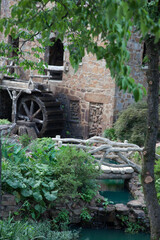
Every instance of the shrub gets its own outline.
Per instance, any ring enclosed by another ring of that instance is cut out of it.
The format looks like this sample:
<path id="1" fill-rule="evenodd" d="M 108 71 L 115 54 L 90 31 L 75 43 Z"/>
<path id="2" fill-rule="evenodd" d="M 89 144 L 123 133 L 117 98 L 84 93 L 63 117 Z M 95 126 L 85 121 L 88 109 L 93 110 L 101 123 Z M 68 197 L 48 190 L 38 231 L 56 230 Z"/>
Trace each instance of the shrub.
<path id="1" fill-rule="evenodd" d="M 5 119 L 0 119 L 0 125 L 12 124 L 11 123 L 9 120 Z"/>
<path id="2" fill-rule="evenodd" d="M 114 126 L 115 132 L 118 138 L 123 141 L 126 140 L 127 140 L 130 142 L 137 144 L 141 146 L 144 145 L 145 136 L 146 136 L 147 116 L 147 103 L 145 102 L 139 102 L 131 105 L 125 110 L 120 114 Z"/>
<path id="3" fill-rule="evenodd" d="M 68 146 L 66 147 L 62 147 L 56 154 L 56 162 L 57 160 L 56 166 L 54 170 L 55 178 L 57 179 L 56 184 L 58 190 L 58 194 L 59 198 L 60 196 L 64 198 L 68 196 L 74 198 L 78 196 L 80 196 L 89 201 L 93 198 L 94 195 L 96 195 L 98 187 L 98 183 L 97 185 L 95 179 L 99 174 L 99 170 L 96 169 L 96 164 L 94 163 L 94 159 L 91 155 L 87 153 L 82 150 L 78 150 L 74 147 L 70 147 Z"/>
<path id="4" fill-rule="evenodd" d="M 32 139 L 32 137 L 30 137 L 26 134 L 22 134 L 24 135 L 19 136 L 19 142 L 21 143 L 23 147 L 27 147 L 30 143 Z"/>
<path id="5" fill-rule="evenodd" d="M 107 138 L 113 141 L 117 140 L 117 135 L 116 137 L 115 129 L 113 128 L 107 128 L 109 129 L 105 129 L 104 134 L 103 134 L 105 138 Z"/>
<path id="6" fill-rule="evenodd" d="M 97 166 L 94 162 L 94 158 L 89 154 L 81 150 L 78 150 L 74 147 L 62 147 L 59 151 L 55 152 L 53 140 L 48 138 L 45 138 L 33 141 L 31 148 L 34 150 L 33 151 L 30 156 L 26 155 L 25 148 L 16 144 L 5 142 L 2 148 L 3 149 L 2 172 L 2 190 L 15 195 L 17 200 L 23 202 L 22 210 L 27 211 L 32 218 L 36 218 L 47 209 L 47 207 L 51 205 L 53 201 L 57 199 L 57 202 L 62 201 L 64 203 L 65 199 L 76 198 L 81 198 L 86 201 L 90 201 L 97 192 L 98 186 L 95 179 L 99 174 L 99 172 L 96 167 Z"/>
<path id="7" fill-rule="evenodd" d="M 44 163 L 48 163 L 54 161 L 55 155 L 55 145 L 54 141 L 50 138 L 45 137 L 43 138 L 38 138 L 32 141 L 31 145 L 29 147 L 31 151 L 32 158 L 37 159 L 37 161 Z"/>
<path id="8" fill-rule="evenodd" d="M 49 240 L 74 240 L 78 239 L 78 232 L 72 231 L 62 231 L 60 232 L 52 231 L 52 226 L 50 222 L 49 221 L 41 222 L 30 222 L 18 221 L 14 222 L 13 219 L 10 218 L 6 220 L 0 220 L 0 232 L 1 234 L 0 239 L 3 240 L 9 239 L 10 240 L 34 240 L 38 239 Z"/>

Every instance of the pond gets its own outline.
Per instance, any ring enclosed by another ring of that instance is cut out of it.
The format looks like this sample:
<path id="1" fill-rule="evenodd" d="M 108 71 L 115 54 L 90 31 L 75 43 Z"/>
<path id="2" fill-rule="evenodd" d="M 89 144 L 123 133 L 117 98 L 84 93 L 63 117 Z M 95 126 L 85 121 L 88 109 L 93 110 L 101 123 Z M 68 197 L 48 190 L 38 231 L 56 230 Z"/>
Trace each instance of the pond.
<path id="1" fill-rule="evenodd" d="M 100 194 L 101 195 L 106 198 L 110 201 L 114 203 L 114 204 L 119 203 L 128 204 L 126 203 L 134 199 L 133 198 L 133 197 L 127 188 L 125 187 L 124 180 L 120 179 L 107 179 L 103 180 L 100 180 L 99 183 L 101 187 Z"/>
<path id="2" fill-rule="evenodd" d="M 150 240 L 150 235 L 148 234 L 143 233 L 133 234 L 125 233 L 125 232 L 121 230 L 109 229 L 82 229 L 79 240 L 142 240 L 140 239 L 146 240 Z"/>

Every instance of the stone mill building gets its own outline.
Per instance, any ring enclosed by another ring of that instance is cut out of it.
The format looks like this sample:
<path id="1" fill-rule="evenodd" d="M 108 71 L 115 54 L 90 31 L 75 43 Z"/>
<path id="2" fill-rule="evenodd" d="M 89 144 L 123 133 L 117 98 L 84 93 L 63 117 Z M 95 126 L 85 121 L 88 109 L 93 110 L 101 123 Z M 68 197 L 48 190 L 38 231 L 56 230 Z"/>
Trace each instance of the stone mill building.
<path id="1" fill-rule="evenodd" d="M 117 88 L 114 79 L 111 78 L 109 69 L 106 69 L 105 62 L 104 60 L 97 61 L 96 56 L 87 53 L 79 65 L 79 70 L 75 73 L 69 61 L 69 52 L 63 47 L 67 45 L 67 42 L 62 42 L 59 38 L 52 47 L 46 47 L 46 51 L 42 58 L 47 62 L 49 66 L 58 66 L 58 69 L 50 67 L 49 90 L 59 101 L 63 110 L 64 123 L 63 132 L 62 134 L 66 136 L 71 136 L 81 138 L 85 138 L 97 135 L 101 135 L 105 129 L 111 127 L 117 116 L 118 112 L 126 108 L 129 104 L 133 102 L 134 100 L 131 94 L 124 93 Z M 145 81 L 146 67 L 142 67 L 142 64 L 145 53 L 144 43 L 139 44 L 139 36 L 133 33 L 128 45 L 130 53 L 130 60 L 129 64 L 131 67 L 131 73 L 133 77 L 137 82 L 144 83 Z M 0 118 L 7 118 L 11 119 L 11 107 L 12 103 L 8 91 L 2 89 L 0 99 Z M 15 0 L 1 0 L 1 16 L 9 16 L 10 12 L 10 6 L 16 2 Z M 31 72 L 19 68 L 18 70 L 21 79 L 26 81 L 30 79 Z M 2 34 L 0 34 L 0 41 L 4 40 L 12 44 L 19 45 L 21 40 L 12 41 L 11 36 L 4 38 Z M 34 46 L 34 43 L 26 43 L 23 48 L 26 50 Z M 54 42 L 55 36 L 54 35 L 50 37 Z M 20 103 L 17 100 L 17 111 Z M 17 95 L 20 91 L 16 89 Z M 36 74 L 36 71 L 31 74 Z M 36 78 L 35 81 L 39 81 Z"/>

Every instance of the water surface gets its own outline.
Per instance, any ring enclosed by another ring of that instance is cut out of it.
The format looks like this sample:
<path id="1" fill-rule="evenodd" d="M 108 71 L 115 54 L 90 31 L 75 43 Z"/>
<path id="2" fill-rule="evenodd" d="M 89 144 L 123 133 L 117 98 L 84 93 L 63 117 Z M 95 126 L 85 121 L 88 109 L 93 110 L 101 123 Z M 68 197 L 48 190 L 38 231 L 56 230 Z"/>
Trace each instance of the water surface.
<path id="1" fill-rule="evenodd" d="M 143 240 L 150 240 L 150 238 L 149 234 L 142 233 L 134 234 L 125 233 L 125 232 L 121 230 L 109 229 L 82 229 L 79 240 Z"/>
<path id="2" fill-rule="evenodd" d="M 119 203 L 128 204 L 126 203 L 130 201 L 134 199 L 133 198 L 129 191 L 125 186 L 124 184 L 124 180 L 120 179 L 107 179 L 103 180 L 100 180 L 99 182 L 101 187 L 100 194 L 101 195 L 106 198 L 110 201 L 114 203 L 114 204 Z"/>

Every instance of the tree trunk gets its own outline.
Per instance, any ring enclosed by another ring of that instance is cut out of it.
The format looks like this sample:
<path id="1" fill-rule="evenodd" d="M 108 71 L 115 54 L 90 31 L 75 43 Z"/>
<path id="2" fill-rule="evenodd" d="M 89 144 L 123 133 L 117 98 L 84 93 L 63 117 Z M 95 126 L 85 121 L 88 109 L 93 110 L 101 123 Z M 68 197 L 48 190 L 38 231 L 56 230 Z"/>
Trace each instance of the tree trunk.
<path id="1" fill-rule="evenodd" d="M 149 62 L 148 63 L 147 79 L 148 85 L 148 94 L 147 98 L 148 108 L 148 113 L 147 134 L 145 144 L 145 148 L 143 153 L 144 157 L 143 159 L 142 174 L 142 182 L 143 188 L 146 204 L 148 210 L 150 221 L 151 236 L 151 240 L 160 240 L 160 206 L 158 202 L 156 189 L 155 188 L 154 168 L 155 160 L 155 150 L 159 123 L 158 116 L 159 92 L 159 58 L 160 42 L 156 44 L 154 43 L 154 39 L 153 37 L 146 40 L 147 54 Z"/>

